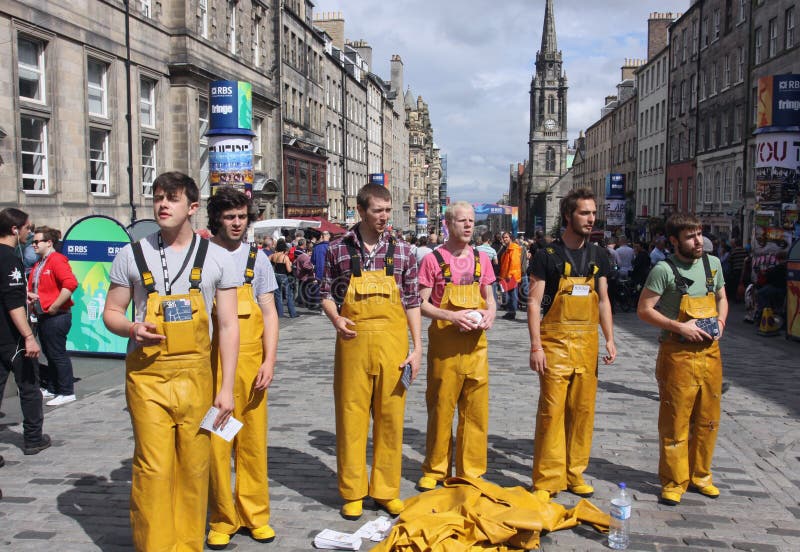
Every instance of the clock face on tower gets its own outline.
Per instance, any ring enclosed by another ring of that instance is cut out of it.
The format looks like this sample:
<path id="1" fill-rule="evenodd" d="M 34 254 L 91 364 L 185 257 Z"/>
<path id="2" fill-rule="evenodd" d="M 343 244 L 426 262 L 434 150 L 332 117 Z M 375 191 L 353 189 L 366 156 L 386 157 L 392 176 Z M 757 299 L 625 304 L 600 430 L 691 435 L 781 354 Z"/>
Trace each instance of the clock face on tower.
<path id="1" fill-rule="evenodd" d="M 552 119 L 548 119 L 544 122 L 544 126 L 546 130 L 552 130 L 556 129 L 557 125 L 556 121 Z"/>

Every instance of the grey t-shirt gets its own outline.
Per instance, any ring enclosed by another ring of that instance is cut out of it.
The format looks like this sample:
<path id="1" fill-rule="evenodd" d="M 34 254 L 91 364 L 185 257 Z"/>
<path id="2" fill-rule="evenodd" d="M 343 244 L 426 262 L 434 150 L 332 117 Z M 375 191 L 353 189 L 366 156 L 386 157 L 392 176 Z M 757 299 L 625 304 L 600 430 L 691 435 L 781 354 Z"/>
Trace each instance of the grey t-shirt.
<path id="1" fill-rule="evenodd" d="M 273 268 L 267 257 L 259 251 L 257 251 L 254 269 L 254 278 L 252 282 L 254 297 L 257 300 L 259 296 L 275 291 L 278 287 Z M 225 250 L 232 258 L 235 266 L 242 278 L 244 278 L 244 273 L 247 263 L 250 247 L 249 243 L 242 243 L 240 247 L 234 252 Z"/>
<path id="2" fill-rule="evenodd" d="M 243 270 L 237 271 L 233 260 L 226 250 L 210 242 L 203 267 L 200 288 L 205 304 L 206 309 L 210 317 L 216 289 L 236 288 L 243 284 Z M 136 265 L 131 245 L 126 245 L 116 256 L 111 266 L 110 277 L 111 283 L 133 289 L 133 295 L 135 310 L 135 321 L 140 322 L 144 321 L 146 310 L 147 294 L 141 280 L 140 274 Z M 142 249 L 145 260 L 153 276 L 157 292 L 165 296 L 164 276 L 158 246 L 157 232 L 141 240 Z M 167 245 L 165 252 L 170 280 L 174 279 L 183 263 L 190 246 L 177 251 Z M 190 288 L 189 278 L 200 240 L 198 235 L 197 243 L 187 266 L 172 286 L 172 295 L 187 294 Z"/>

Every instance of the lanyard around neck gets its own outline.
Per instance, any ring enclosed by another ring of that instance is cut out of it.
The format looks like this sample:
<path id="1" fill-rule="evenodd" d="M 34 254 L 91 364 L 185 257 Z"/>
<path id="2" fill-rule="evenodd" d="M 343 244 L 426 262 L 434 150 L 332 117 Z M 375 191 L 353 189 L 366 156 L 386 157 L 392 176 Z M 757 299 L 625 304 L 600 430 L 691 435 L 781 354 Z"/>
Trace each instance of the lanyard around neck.
<path id="1" fill-rule="evenodd" d="M 170 280 L 166 256 L 162 236 L 160 232 L 158 234 L 158 243 L 164 280 L 165 292 L 166 295 L 171 295 L 172 286 L 181 275 L 186 268 L 196 245 L 197 235 L 193 234 L 192 242 L 179 271 L 172 280 Z"/>

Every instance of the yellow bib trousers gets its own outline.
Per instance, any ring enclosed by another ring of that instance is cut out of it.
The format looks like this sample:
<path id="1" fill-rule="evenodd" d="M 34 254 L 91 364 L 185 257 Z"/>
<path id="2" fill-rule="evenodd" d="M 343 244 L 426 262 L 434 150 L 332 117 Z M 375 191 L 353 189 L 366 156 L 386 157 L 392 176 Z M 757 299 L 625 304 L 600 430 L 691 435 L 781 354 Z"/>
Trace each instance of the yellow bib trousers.
<path id="1" fill-rule="evenodd" d="M 341 315 L 353 321 L 357 337 L 346 340 L 337 335 L 334 374 L 334 391 L 336 422 L 337 463 L 339 492 L 345 501 L 359 500 L 367 495 L 382 500 L 398 499 L 401 473 L 404 414 L 406 392 L 401 380 L 402 371 L 401 364 L 408 354 L 408 325 L 397 284 L 393 276 L 386 275 L 384 271 L 363 271 L 360 277 L 352 274 L 341 310 Z M 373 419 L 373 459 L 371 478 L 367 481 L 366 458 L 370 413 Z"/>
<path id="2" fill-rule="evenodd" d="M 213 435 L 211 439 L 211 488 L 209 504 L 211 530 L 231 535 L 243 527 L 255 529 L 269 524 L 270 516 L 267 463 L 267 392 L 254 389 L 254 382 L 264 358 L 263 341 L 264 324 L 260 307 L 253 298 L 252 284 L 245 284 L 237 289 L 240 338 L 240 346 L 234 386 L 234 417 L 244 424 L 231 443 Z M 215 391 L 221 387 L 221 374 L 218 346 L 215 339 L 211 356 L 213 368 Z M 231 454 L 235 473 L 235 487 L 232 492 Z"/>
<path id="3" fill-rule="evenodd" d="M 189 294 L 164 296 L 153 293 L 148 296 L 145 320 L 156 324 L 155 333 L 166 335 L 166 340 L 159 345 L 135 349 L 126 357 L 126 397 L 135 439 L 130 506 L 134 546 L 140 552 L 168 552 L 201 551 L 204 544 L 209 462 L 209 434 L 198 427 L 213 400 L 208 317 L 200 290 L 191 288 Z M 174 322 L 164 322 L 163 301 L 190 299 L 193 319 Z"/>
<path id="4" fill-rule="evenodd" d="M 573 486 L 584 484 L 583 473 L 588 465 L 592 441 L 597 383 L 598 334 L 599 314 L 598 297 L 594 289 L 594 275 L 586 277 L 561 277 L 555 299 L 541 323 L 541 338 L 547 364 L 544 373 L 540 375 L 540 392 L 536 422 L 533 467 L 533 490 L 544 490 L 555 493 Z M 589 286 L 589 292 L 584 295 L 573 295 L 573 285 Z"/>
<path id="5" fill-rule="evenodd" d="M 718 432 L 721 407 L 722 363 L 718 341 L 705 341 L 698 343 L 682 342 L 673 335 L 662 339 L 656 365 L 656 376 L 659 388 L 660 402 L 658 425 L 660 446 L 659 473 L 663 491 L 684 493 L 690 483 L 701 488 L 712 484 L 711 464 Z M 717 316 L 715 295 L 710 293 L 702 297 L 682 296 L 678 320 L 682 322 L 690 319 Z"/>
<path id="6" fill-rule="evenodd" d="M 462 331 L 450 322 L 436 320 L 431 322 L 427 332 L 429 336 L 426 398 L 428 417 L 426 447 L 426 455 L 422 468 L 423 474 L 440 482 L 450 476 L 453 460 L 452 421 L 457 406 L 458 412 L 455 453 L 455 476 L 481 477 L 487 469 L 489 380 L 488 349 L 486 336 L 484 330 Z M 446 284 L 440 307 L 446 310 L 485 309 L 486 304 L 480 293 L 480 284 L 476 282 L 466 285 Z"/>

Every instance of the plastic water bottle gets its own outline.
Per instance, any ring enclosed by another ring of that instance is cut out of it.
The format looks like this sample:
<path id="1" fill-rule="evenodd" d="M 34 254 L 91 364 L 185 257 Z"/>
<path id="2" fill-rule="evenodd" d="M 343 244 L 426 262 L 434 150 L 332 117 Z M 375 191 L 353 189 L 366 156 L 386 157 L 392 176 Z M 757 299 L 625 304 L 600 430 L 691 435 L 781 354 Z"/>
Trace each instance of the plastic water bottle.
<path id="1" fill-rule="evenodd" d="M 631 498 L 623 481 L 619 485 L 619 493 L 611 500 L 609 533 L 608 536 L 608 545 L 611 549 L 620 550 L 627 549 L 629 542 L 629 523 L 632 508 Z"/>

